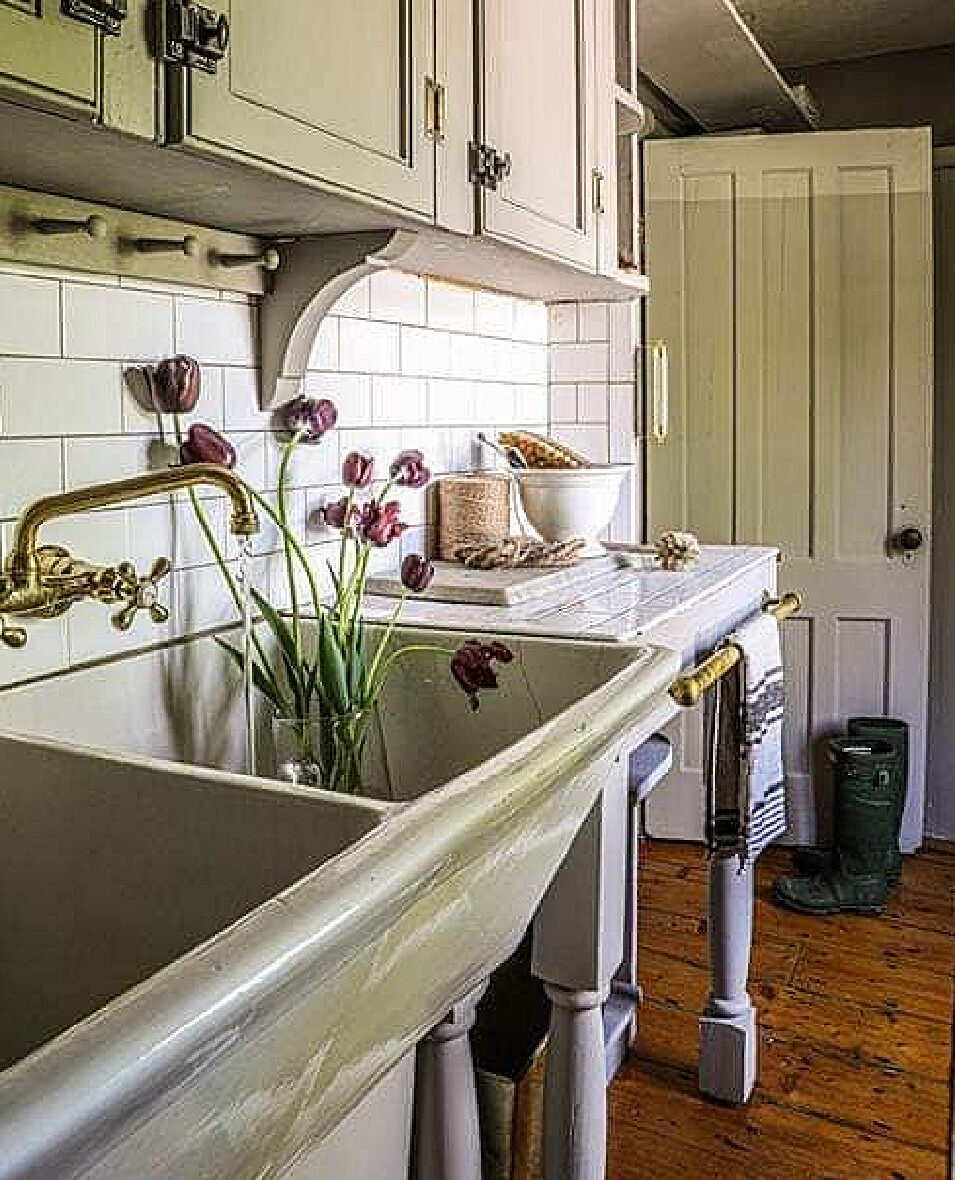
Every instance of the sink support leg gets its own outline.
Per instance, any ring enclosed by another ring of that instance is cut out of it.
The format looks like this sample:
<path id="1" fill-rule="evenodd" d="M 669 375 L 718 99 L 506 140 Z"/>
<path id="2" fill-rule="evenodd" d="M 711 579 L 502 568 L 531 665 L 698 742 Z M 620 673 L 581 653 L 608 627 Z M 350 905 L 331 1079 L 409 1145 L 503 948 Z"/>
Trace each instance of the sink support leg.
<path id="1" fill-rule="evenodd" d="M 753 920 L 753 865 L 741 868 L 738 856 L 715 856 L 710 865 L 709 888 L 709 941 L 711 989 L 700 1023 L 699 1048 L 699 1085 L 702 1092 L 723 1101 L 742 1105 L 749 1099 L 755 1082 L 757 1065 L 757 1036 L 755 1010 L 747 991 Z"/>
<path id="2" fill-rule="evenodd" d="M 417 1046 L 414 1109 L 414 1140 L 412 1180 L 481 1180 L 481 1157 L 476 1086 L 469 1034 L 475 1020 L 475 1008 L 488 985 L 486 980 L 456 1004 L 441 1022 Z"/>
<path id="3" fill-rule="evenodd" d="M 544 1180 L 604 1180 L 606 1160 L 606 1070 L 602 1007 L 609 991 L 571 991 L 548 983 L 544 988 L 553 1005 L 545 1067 L 544 1114 Z"/>

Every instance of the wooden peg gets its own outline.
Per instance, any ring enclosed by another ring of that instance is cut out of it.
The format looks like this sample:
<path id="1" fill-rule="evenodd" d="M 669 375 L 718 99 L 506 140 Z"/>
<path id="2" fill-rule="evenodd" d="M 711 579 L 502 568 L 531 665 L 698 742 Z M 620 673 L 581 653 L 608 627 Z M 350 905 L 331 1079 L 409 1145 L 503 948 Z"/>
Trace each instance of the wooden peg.
<path id="1" fill-rule="evenodd" d="M 165 254 L 180 253 L 189 258 L 194 258 L 198 256 L 200 251 L 200 244 L 198 239 L 190 234 L 180 239 L 168 239 L 138 238 L 134 240 L 134 246 L 137 252 L 143 254 Z"/>
<path id="2" fill-rule="evenodd" d="M 259 266 L 268 272 L 273 272 L 279 269 L 281 261 L 279 251 L 272 246 L 260 253 L 254 254 L 212 254 L 212 261 L 223 268 L 231 269 L 249 266 Z"/>
<path id="3" fill-rule="evenodd" d="M 96 213 L 85 219 L 40 218 L 32 220 L 29 224 L 34 231 L 44 235 L 76 235 L 85 234 L 95 240 L 101 240 L 106 237 L 107 227 L 105 220 Z"/>

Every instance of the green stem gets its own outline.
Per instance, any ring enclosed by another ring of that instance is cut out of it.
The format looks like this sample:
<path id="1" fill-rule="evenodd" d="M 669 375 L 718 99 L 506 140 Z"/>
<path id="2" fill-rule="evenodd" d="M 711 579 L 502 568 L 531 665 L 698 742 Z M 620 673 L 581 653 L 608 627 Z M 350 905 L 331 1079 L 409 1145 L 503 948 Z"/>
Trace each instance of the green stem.
<path id="1" fill-rule="evenodd" d="M 197 521 L 240 615 L 244 612 L 243 598 L 229 568 L 224 554 L 215 536 L 207 515 L 201 504 L 194 487 L 188 487 L 187 492 Z M 275 676 L 258 636 L 253 629 L 252 639 L 262 670 L 275 694 L 273 700 L 277 706 L 282 699 Z M 174 413 L 173 418 L 175 435 L 178 445 L 181 451 L 183 440 L 180 416 Z"/>
<path id="2" fill-rule="evenodd" d="M 396 661 L 408 654 L 415 652 L 428 652 L 450 656 L 454 654 L 453 650 L 435 645 L 417 644 L 411 644 L 399 649 L 385 660 L 380 669 L 379 681 L 377 685 L 371 685 L 371 690 L 365 707 L 370 707 L 376 700 L 386 681 L 389 670 Z"/>
<path id="3" fill-rule="evenodd" d="M 304 435 L 304 432 L 297 432 L 289 442 L 285 444 L 278 474 L 277 505 L 286 564 L 286 573 L 292 610 L 293 638 L 297 667 L 301 667 L 302 660 L 301 645 L 301 622 L 295 576 L 293 554 L 290 538 L 291 532 L 288 521 L 286 497 L 286 487 L 289 464 L 296 448 Z"/>

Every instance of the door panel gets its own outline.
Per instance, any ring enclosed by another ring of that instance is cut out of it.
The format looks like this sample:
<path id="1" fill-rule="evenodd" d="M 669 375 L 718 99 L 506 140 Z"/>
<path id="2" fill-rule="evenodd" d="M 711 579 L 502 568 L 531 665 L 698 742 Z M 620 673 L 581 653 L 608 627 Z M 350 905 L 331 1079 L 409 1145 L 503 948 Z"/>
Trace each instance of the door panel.
<path id="1" fill-rule="evenodd" d="M 594 165 L 595 103 L 595 0 L 483 0 L 483 142 L 512 157 L 512 170 L 495 191 L 483 189 L 483 231 L 595 269 L 596 263 L 596 224 L 590 206 L 591 171 Z"/>
<path id="2" fill-rule="evenodd" d="M 385 200 L 431 216 L 434 210 L 434 141 L 425 137 L 423 101 L 425 80 L 433 71 L 433 5 L 405 0 L 354 0 L 346 5 L 310 0 L 284 0 L 280 20 L 269 0 L 231 0 L 225 5 L 231 24 L 230 48 L 214 77 L 195 70 L 188 79 L 187 134 L 191 141 Z"/>
<path id="3" fill-rule="evenodd" d="M 89 113 L 99 109 L 99 33 L 92 27 L 61 15 L 59 0 L 0 0 L 0 89 L 31 96 L 42 103 Z"/>
<path id="4" fill-rule="evenodd" d="M 825 764 L 824 739 L 841 730 L 849 714 L 871 712 L 902 717 L 912 725 L 911 784 L 903 828 L 903 846 L 917 848 L 922 836 L 928 648 L 929 546 L 904 557 L 889 542 L 900 528 L 916 524 L 928 538 L 930 518 L 932 347 L 931 171 L 928 133 L 920 130 L 660 141 L 647 144 L 649 332 L 671 344 L 671 439 L 648 452 L 647 515 L 651 537 L 664 528 L 689 527 L 705 541 L 778 545 L 782 551 L 779 585 L 805 592 L 806 614 L 784 625 L 788 703 L 785 730 L 792 838 L 809 843 L 829 837 L 831 785 Z M 702 799 L 698 752 L 688 748 L 686 760 L 651 800 L 651 832 L 685 834 L 667 816 L 688 814 L 687 795 Z"/>

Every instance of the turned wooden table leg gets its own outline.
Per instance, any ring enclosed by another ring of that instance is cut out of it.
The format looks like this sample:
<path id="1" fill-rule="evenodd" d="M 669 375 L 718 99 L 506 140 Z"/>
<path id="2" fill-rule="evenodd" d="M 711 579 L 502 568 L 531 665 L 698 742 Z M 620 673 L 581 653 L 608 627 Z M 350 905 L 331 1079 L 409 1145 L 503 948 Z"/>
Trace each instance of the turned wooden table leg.
<path id="1" fill-rule="evenodd" d="M 416 1059 L 412 1180 L 481 1180 L 481 1156 L 476 1085 L 469 1036 L 475 1020 L 475 1008 L 487 986 L 486 981 L 452 1007 L 446 1018 L 418 1044 Z"/>
<path id="2" fill-rule="evenodd" d="M 710 867 L 709 890 L 709 941 L 711 989 L 700 1023 L 699 1085 L 702 1092 L 724 1101 L 740 1104 L 749 1100 L 755 1081 L 757 1065 L 757 1032 L 755 1011 L 747 991 L 753 924 L 753 892 L 754 870 L 752 864 L 741 869 L 739 857 L 733 855 L 714 858 Z"/>
<path id="3" fill-rule="evenodd" d="M 548 1050 L 545 1067 L 544 1116 L 544 1180 L 604 1180 L 606 1160 L 606 1072 L 602 1006 L 608 991 L 569 991 L 552 984 L 545 984 L 545 990 L 552 1004 Z"/>

